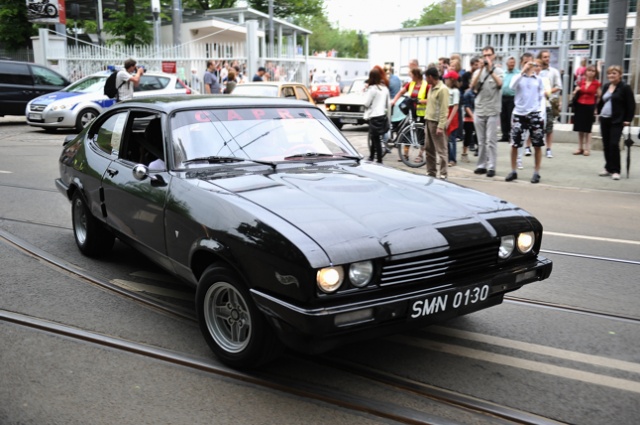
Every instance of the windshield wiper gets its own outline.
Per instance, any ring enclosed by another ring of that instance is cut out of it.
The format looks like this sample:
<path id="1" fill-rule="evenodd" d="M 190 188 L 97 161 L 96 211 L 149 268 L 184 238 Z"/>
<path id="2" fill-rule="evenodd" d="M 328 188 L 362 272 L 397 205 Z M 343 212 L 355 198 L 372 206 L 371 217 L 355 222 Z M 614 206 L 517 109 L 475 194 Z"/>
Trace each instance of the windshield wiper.
<path id="1" fill-rule="evenodd" d="M 344 159 L 355 160 L 360 162 L 361 158 L 357 156 L 343 155 L 337 155 L 324 153 L 310 152 L 302 153 L 289 156 L 284 158 L 284 160 L 288 160 L 300 158 L 323 158 Z"/>
<path id="2" fill-rule="evenodd" d="M 276 164 L 272 162 L 266 161 L 257 160 L 246 158 L 233 157 L 223 156 L 210 156 L 206 157 L 200 157 L 187 160 L 183 161 L 183 165 L 195 162 L 206 161 L 210 164 L 224 163 L 249 162 L 270 166 L 275 170 L 276 168 Z"/>

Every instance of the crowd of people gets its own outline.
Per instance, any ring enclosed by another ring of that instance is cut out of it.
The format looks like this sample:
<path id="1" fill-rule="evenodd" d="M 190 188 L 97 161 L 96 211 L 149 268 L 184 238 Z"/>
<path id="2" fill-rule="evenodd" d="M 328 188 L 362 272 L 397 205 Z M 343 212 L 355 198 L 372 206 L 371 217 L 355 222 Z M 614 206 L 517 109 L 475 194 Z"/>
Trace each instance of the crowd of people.
<path id="1" fill-rule="evenodd" d="M 203 74 L 196 68 L 191 69 L 190 86 L 201 93 L 212 94 L 231 94 L 236 86 L 245 82 L 270 81 L 274 81 L 285 80 L 290 78 L 286 70 L 268 61 L 264 67 L 259 67 L 253 76 L 247 76 L 246 64 L 242 64 L 237 61 L 222 61 L 208 60 Z"/>
<path id="2" fill-rule="evenodd" d="M 541 180 L 540 170 L 543 157 L 552 158 L 554 122 L 560 114 L 560 101 L 563 88 L 560 70 L 551 66 L 551 51 L 543 49 L 535 56 L 526 52 L 519 58 L 509 57 L 502 63 L 497 63 L 493 46 L 485 46 L 481 55 L 470 59 L 469 70 L 462 69 L 460 56 L 443 57 L 423 69 L 415 58 L 408 64 L 410 80 L 401 85 L 390 81 L 398 78 L 389 67 L 385 75 L 377 76 L 383 70 L 377 65 L 370 73 L 370 84 L 378 94 L 386 84 L 390 110 L 405 97 L 413 99 L 414 117 L 426 127 L 424 149 L 427 175 L 444 179 L 448 177 L 448 168 L 458 165 L 457 143 L 462 142 L 461 162 L 469 163 L 471 151 L 476 158 L 474 174 L 496 177 L 499 141 L 509 142 L 511 166 L 505 177 L 506 182 L 518 179 L 518 170 L 522 170 L 522 156 L 534 156 L 534 168 L 530 181 L 538 184 Z M 600 175 L 620 180 L 620 139 L 623 128 L 630 125 L 635 113 L 635 99 L 631 88 L 622 79 L 621 66 L 610 66 L 606 71 L 608 83 L 601 84 L 596 66 L 585 59 L 575 73 L 574 87 L 571 91 L 571 106 L 573 114 L 573 130 L 578 136 L 578 147 L 574 155 L 591 156 L 591 135 L 593 124 L 599 119 L 602 136 L 605 165 Z M 378 117 L 371 134 L 372 141 L 382 137 L 381 130 L 390 127 L 379 123 L 379 117 L 392 117 L 395 112 L 381 109 L 382 103 L 368 93 L 366 108 L 373 118 Z M 380 143 L 372 143 L 371 160 L 382 162 Z"/>

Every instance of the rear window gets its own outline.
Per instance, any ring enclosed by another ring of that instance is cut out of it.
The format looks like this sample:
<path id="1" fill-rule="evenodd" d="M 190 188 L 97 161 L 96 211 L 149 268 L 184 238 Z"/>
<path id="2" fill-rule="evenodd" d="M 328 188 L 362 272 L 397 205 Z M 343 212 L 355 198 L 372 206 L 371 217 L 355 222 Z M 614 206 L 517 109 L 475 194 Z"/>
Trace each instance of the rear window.
<path id="1" fill-rule="evenodd" d="M 32 85 L 33 85 L 33 80 L 28 65 L 19 63 L 0 62 L 0 84 Z"/>
<path id="2" fill-rule="evenodd" d="M 151 76 L 143 75 L 140 80 L 140 84 L 136 87 L 135 87 L 134 91 L 140 91 L 161 90 L 168 86 L 171 79 L 167 77 L 155 76 Z"/>

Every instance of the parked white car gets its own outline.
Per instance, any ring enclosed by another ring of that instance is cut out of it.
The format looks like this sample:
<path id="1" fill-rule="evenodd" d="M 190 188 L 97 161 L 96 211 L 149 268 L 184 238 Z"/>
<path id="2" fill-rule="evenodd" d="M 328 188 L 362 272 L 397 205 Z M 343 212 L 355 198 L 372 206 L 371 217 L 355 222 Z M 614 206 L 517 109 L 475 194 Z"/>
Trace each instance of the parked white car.
<path id="1" fill-rule="evenodd" d="M 33 99 L 27 104 L 25 113 L 28 125 L 51 131 L 62 128 L 74 128 L 79 132 L 90 122 L 104 110 L 115 104 L 115 99 L 109 99 L 103 93 L 104 85 L 111 71 L 102 71 L 83 78 L 68 86 L 60 91 L 47 94 Z M 135 88 L 134 97 L 181 94 L 198 94 L 185 83 L 174 75 L 158 72 L 146 72 L 141 78 L 139 86 Z"/>

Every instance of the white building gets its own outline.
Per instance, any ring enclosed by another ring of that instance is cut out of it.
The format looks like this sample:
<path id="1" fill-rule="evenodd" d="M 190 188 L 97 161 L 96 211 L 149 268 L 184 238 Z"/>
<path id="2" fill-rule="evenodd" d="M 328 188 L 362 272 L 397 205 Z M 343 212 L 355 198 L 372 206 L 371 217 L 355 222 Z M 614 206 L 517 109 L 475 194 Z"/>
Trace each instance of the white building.
<path id="1" fill-rule="evenodd" d="M 490 45 L 494 47 L 499 61 L 511 56 L 517 57 L 524 52 L 547 48 L 556 52 L 562 42 L 586 42 L 590 44 L 589 61 L 593 63 L 604 60 L 609 0 L 574 0 L 570 33 L 567 29 L 569 0 L 563 0 L 563 17 L 559 18 L 560 0 L 544 0 L 539 20 L 538 13 L 538 0 L 511 0 L 467 14 L 462 17 L 461 29 L 460 52 L 454 52 L 455 23 L 451 22 L 441 25 L 374 32 L 369 36 L 369 59 L 371 65 L 393 63 L 397 74 L 407 74 L 407 66 L 410 59 L 417 58 L 423 68 L 433 62 L 437 63 L 439 57 L 448 57 L 453 53 L 460 53 L 463 58 L 463 68 L 468 68 L 470 58 L 480 53 L 483 46 Z M 629 59 L 636 17 L 637 1 L 629 0 L 625 36 L 628 47 L 623 66 L 625 73 L 629 73 Z M 570 70 L 580 59 L 574 56 L 569 64 Z M 556 67 L 561 68 L 556 54 Z"/>

